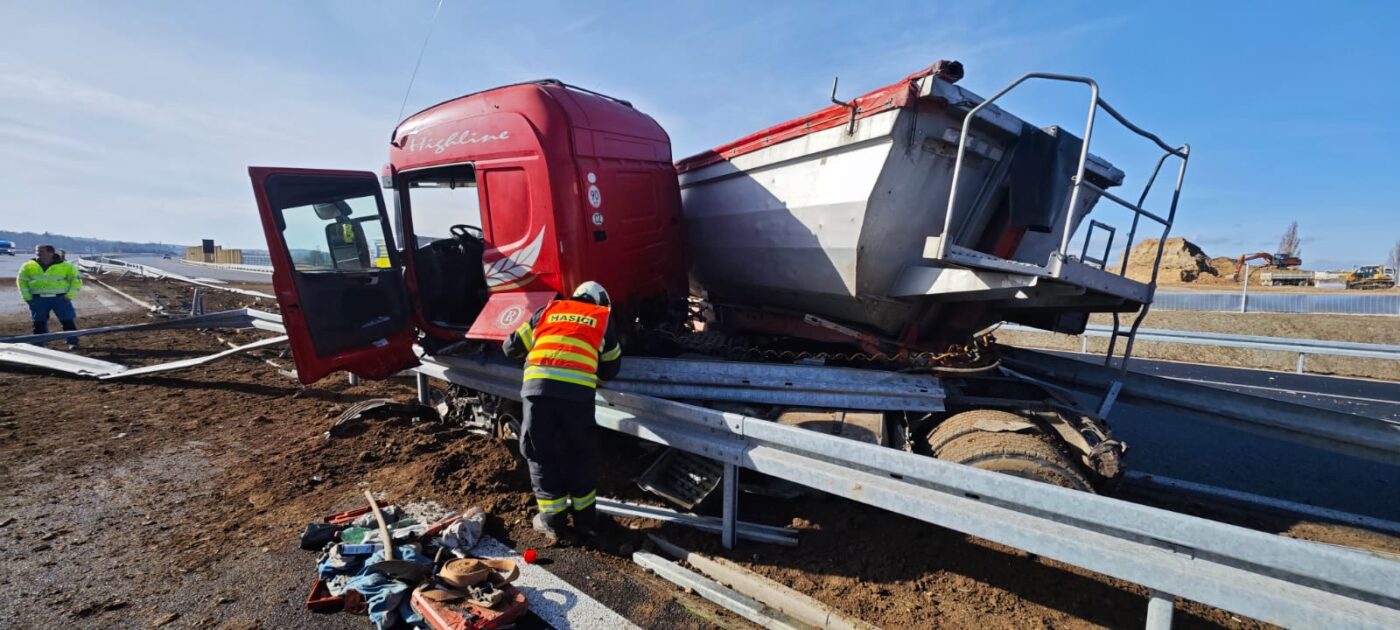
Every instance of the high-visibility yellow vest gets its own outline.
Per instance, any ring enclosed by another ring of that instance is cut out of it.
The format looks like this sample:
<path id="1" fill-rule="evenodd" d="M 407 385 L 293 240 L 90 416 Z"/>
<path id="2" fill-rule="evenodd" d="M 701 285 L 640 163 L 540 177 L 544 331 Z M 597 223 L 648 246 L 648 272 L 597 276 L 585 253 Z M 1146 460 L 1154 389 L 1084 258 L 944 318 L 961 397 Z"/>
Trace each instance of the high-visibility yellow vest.
<path id="1" fill-rule="evenodd" d="M 528 321 L 521 332 L 528 336 L 527 345 L 530 349 L 526 359 L 524 380 L 544 379 L 567 382 L 595 389 L 598 380 L 596 375 L 609 315 L 609 308 L 572 300 L 560 300 L 547 305 L 540 316 L 538 325 L 531 328 Z"/>
<path id="2" fill-rule="evenodd" d="M 58 261 L 44 269 L 37 260 L 30 260 L 22 265 L 16 277 L 16 283 L 23 299 L 27 301 L 36 296 L 42 297 L 64 295 L 70 298 L 76 296 L 83 283 L 75 267 L 67 261 Z"/>

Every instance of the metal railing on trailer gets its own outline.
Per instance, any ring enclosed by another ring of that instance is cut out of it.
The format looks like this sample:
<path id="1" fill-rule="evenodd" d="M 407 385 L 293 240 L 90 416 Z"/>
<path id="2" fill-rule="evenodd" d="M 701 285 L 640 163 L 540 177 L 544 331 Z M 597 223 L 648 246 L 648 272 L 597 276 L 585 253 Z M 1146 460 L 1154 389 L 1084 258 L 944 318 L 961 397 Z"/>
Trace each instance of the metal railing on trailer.
<path id="1" fill-rule="evenodd" d="M 1130 253 L 1143 217 L 1160 224 L 1162 229 L 1155 251 L 1148 296 L 1128 332 L 1122 333 L 1118 314 L 1114 312 L 1114 324 L 1104 365 L 1112 365 L 1114 347 L 1121 336 L 1127 339 L 1119 370 L 1126 374 L 1137 330 L 1149 310 L 1151 293 L 1155 290 L 1165 243 L 1175 219 L 1190 153 L 1190 145 L 1171 146 L 1156 135 L 1135 125 L 1100 97 L 1098 82 L 1088 77 L 1049 73 L 1027 73 L 969 110 L 963 120 L 942 232 L 938 247 L 938 258 L 947 258 L 951 232 L 955 223 L 957 192 L 971 126 L 978 113 L 1025 82 L 1035 79 L 1058 82 L 1079 83 L 1089 87 L 1090 99 L 1075 173 L 1063 216 L 1066 223 L 1059 247 L 1042 266 L 1051 278 L 1066 279 L 1074 268 L 1069 250 L 1075 231 L 1070 224 L 1083 188 L 1087 187 L 1095 193 L 1131 211 L 1133 215 L 1118 276 L 1126 277 Z M 1100 108 L 1126 129 L 1156 145 L 1162 151 L 1135 204 L 1087 180 L 1085 176 L 1096 117 Z M 1078 262 L 1085 264 L 1096 263 L 1099 270 L 1106 271 L 1116 229 L 1102 222 L 1090 220 Z M 1179 158 L 1180 164 L 1168 211 L 1164 217 L 1143 207 L 1164 165 L 1172 157 Z M 1095 228 L 1108 232 L 1108 240 L 1101 258 L 1088 257 L 1088 250 Z M 1107 417 L 1121 388 L 1121 383 L 1115 382 L 1104 395 L 1097 414 Z"/>
<path id="2" fill-rule="evenodd" d="M 723 462 L 724 543 L 733 545 L 737 516 L 737 468 L 742 467 L 1147 587 L 1152 592 L 1147 611 L 1147 627 L 1169 628 L 1176 596 L 1265 621 L 1291 627 L 1400 628 L 1400 562 L 1358 551 L 1287 538 L 1155 508 L 1044 484 L 758 419 L 647 396 L 600 389 L 596 398 L 598 425 Z M 426 397 L 429 377 L 499 396 L 519 399 L 520 367 L 480 357 L 425 357 L 418 371 L 420 398 Z"/>

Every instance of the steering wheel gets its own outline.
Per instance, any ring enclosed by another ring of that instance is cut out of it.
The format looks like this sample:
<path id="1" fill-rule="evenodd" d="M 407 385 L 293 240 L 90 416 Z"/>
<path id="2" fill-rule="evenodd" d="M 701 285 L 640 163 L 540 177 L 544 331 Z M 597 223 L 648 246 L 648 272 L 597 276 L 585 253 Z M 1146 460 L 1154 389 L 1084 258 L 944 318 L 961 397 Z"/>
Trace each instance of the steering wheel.
<path id="1" fill-rule="evenodd" d="M 470 237 L 477 239 L 481 239 L 483 234 L 481 228 L 463 224 L 457 224 L 451 226 L 449 230 L 453 237 L 459 239 Z"/>

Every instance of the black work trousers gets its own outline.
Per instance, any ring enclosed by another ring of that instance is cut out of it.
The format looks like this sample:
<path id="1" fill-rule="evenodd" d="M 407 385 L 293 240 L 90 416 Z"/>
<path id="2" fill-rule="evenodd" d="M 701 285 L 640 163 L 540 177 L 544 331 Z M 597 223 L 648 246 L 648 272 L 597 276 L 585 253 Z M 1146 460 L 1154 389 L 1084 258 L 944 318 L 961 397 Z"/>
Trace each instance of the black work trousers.
<path id="1" fill-rule="evenodd" d="M 551 527 L 558 529 L 565 527 L 572 511 L 574 528 L 584 533 L 592 531 L 596 525 L 597 439 L 595 432 L 595 409 L 592 400 L 577 401 L 545 396 L 529 396 L 524 398 L 524 417 L 520 442 L 521 452 L 528 464 L 532 487 L 538 506 Z"/>

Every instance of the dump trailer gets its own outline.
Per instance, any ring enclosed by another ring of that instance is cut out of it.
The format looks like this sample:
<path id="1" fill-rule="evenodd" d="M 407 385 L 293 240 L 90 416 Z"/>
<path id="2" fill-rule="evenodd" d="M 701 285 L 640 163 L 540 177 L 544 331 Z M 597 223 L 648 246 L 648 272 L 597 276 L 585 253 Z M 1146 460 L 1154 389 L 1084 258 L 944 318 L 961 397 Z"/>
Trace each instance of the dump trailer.
<path id="1" fill-rule="evenodd" d="M 588 279 L 604 284 L 613 298 L 613 321 L 623 323 L 624 371 L 605 387 L 735 412 L 1087 491 L 1108 489 L 1122 473 L 1124 445 L 1112 439 L 1105 418 L 1118 389 L 1112 387 L 1092 409 L 999 365 L 992 328 L 1006 320 L 1063 332 L 1081 332 L 1090 312 L 1135 313 L 1132 324 L 1114 327 L 1126 364 L 1135 331 L 1152 300 L 1155 281 L 1137 282 L 1107 263 L 1115 241 L 1129 248 L 1142 232 L 1163 242 L 1172 225 L 1189 152 L 1135 126 L 1099 97 L 1097 84 L 1084 77 L 1030 73 L 988 99 L 961 87 L 962 64 L 944 61 L 848 102 L 835 101 L 815 112 L 675 163 L 665 130 L 627 101 L 551 80 L 509 85 L 453 99 L 412 115 L 395 128 L 381 173 L 257 167 L 249 168 L 299 379 L 308 384 L 340 369 L 378 380 L 419 365 L 454 383 L 441 406 L 466 422 L 508 437 L 518 428 L 520 401 L 465 374 L 510 372 L 498 344 L 538 308 Z M 1031 126 L 993 103 L 1029 80 L 1079 83 L 1091 94 L 1083 133 Z M 1125 173 L 1089 151 L 1095 115 L 1106 113 L 1162 152 L 1135 202 L 1112 192 Z M 706 461 L 669 455 L 649 477 L 659 492 L 684 505 L 698 498 L 665 484 L 668 465 L 696 478 Z M 1142 205 L 1168 163 L 1175 172 L 1168 206 L 1155 212 Z M 1105 200 L 1122 207 L 1122 224 L 1089 217 Z"/>
<path id="2" fill-rule="evenodd" d="M 1261 272 L 1259 278 L 1261 286 L 1312 286 L 1316 285 L 1315 272 L 1296 269 L 1275 269 Z"/>

